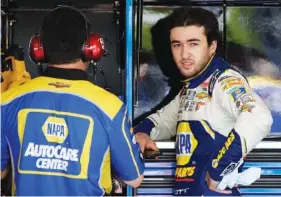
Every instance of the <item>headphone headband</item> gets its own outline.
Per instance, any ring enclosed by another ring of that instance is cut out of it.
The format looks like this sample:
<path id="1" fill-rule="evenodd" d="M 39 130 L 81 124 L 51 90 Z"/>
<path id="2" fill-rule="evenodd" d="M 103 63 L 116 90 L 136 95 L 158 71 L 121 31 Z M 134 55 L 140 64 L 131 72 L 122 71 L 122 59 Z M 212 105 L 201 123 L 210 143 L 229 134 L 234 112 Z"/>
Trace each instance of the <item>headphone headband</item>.
<path id="1" fill-rule="evenodd" d="M 77 12 L 81 15 L 82 15 L 85 21 L 85 25 L 86 35 L 90 30 L 89 31 L 90 27 L 89 27 L 91 23 L 90 22 L 84 13 L 80 10 L 74 7 L 67 5 L 57 5 L 57 7 L 50 12 L 52 12 L 58 9 L 63 8 L 68 8 L 73 10 Z"/>

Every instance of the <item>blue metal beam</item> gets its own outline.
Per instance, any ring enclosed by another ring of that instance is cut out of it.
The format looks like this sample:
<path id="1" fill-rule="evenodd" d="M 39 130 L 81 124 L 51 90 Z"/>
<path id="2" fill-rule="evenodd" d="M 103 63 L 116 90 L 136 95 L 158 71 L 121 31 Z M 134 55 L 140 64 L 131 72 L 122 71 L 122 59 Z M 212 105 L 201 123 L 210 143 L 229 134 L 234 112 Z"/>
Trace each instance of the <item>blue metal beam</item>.
<path id="1" fill-rule="evenodd" d="M 126 45 L 125 43 L 126 49 L 126 54 L 125 52 L 126 58 L 125 56 L 126 62 L 126 69 L 125 73 L 126 79 L 126 102 L 128 109 L 128 114 L 130 118 L 131 121 L 132 119 L 132 109 L 133 105 L 132 100 L 133 100 L 132 96 L 133 88 L 133 1 L 131 0 L 126 0 L 125 26 L 126 26 L 125 35 Z M 132 196 L 133 194 L 132 190 L 133 191 L 132 187 L 127 186 L 127 196 Z"/>
<path id="2" fill-rule="evenodd" d="M 126 32 L 125 36 L 126 42 L 126 87 L 126 102 L 128 109 L 129 115 L 132 121 L 132 109 L 133 105 L 132 101 L 133 79 L 133 4 L 132 0 L 126 0 Z"/>

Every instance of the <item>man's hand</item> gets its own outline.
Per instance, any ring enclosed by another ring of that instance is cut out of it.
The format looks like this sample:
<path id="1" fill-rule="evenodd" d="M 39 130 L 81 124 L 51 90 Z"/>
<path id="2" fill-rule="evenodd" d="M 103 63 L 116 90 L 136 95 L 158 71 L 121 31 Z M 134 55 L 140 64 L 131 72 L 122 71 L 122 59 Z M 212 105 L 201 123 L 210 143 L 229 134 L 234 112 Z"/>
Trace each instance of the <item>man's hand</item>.
<path id="1" fill-rule="evenodd" d="M 233 192 L 230 190 L 218 190 L 217 188 L 218 182 L 213 180 L 210 176 L 208 172 L 206 174 L 206 179 L 205 179 L 208 186 L 210 190 L 214 191 L 215 192 L 226 194 L 230 194 Z"/>
<path id="2" fill-rule="evenodd" d="M 2 171 L 1 172 L 1 179 L 2 181 L 5 177 L 6 179 L 6 177 L 8 173 L 8 168 L 7 168 Z"/>
<path id="3" fill-rule="evenodd" d="M 139 144 L 141 151 L 142 152 L 144 152 L 145 149 L 150 149 L 156 151 L 158 151 L 159 150 L 156 145 L 155 142 L 145 133 L 139 132 L 135 134 L 135 138 L 137 143 Z"/>

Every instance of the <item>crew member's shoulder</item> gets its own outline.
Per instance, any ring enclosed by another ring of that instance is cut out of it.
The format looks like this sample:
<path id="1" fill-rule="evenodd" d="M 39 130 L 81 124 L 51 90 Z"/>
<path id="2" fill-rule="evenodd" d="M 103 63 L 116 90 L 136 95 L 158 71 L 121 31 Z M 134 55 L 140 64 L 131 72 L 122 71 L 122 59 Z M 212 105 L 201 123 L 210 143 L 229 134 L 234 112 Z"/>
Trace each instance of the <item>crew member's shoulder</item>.
<path id="1" fill-rule="evenodd" d="M 105 113 L 109 115 L 110 118 L 114 118 L 114 117 L 118 112 L 122 106 L 124 104 L 123 103 L 117 96 L 110 92 L 106 90 L 105 89 L 93 84 L 90 82 L 88 82 L 89 88 L 88 90 L 86 87 L 81 87 L 82 89 L 83 95 L 88 99 L 100 107 Z"/>
<path id="2" fill-rule="evenodd" d="M 99 98 L 102 98 L 108 101 L 110 100 L 114 103 L 108 103 L 109 105 L 115 103 L 113 102 L 123 103 L 116 95 L 106 90 L 105 89 L 93 84 L 93 88 L 94 92 L 93 91 L 93 96 L 97 95 L 101 97 Z"/>
<path id="3" fill-rule="evenodd" d="M 5 91 L 1 93 L 1 105 L 6 104 L 19 97 L 33 91 L 34 87 L 36 87 L 36 80 L 38 79 L 34 78 L 36 79 L 32 79 L 24 83 L 17 86 L 12 87 Z"/>

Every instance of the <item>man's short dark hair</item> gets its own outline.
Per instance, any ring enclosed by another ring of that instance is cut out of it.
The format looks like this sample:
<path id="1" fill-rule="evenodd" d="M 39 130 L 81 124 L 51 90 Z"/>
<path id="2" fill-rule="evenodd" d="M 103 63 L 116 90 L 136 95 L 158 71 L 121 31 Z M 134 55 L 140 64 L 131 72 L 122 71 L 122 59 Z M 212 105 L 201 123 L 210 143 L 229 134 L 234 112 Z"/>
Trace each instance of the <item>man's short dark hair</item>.
<path id="1" fill-rule="evenodd" d="M 183 8 L 178 8 L 174 10 L 169 19 L 170 23 L 169 28 L 170 30 L 176 27 L 190 26 L 193 25 L 201 27 L 202 25 L 205 29 L 205 32 L 207 39 L 208 44 L 210 45 L 212 41 L 216 40 L 219 41 L 219 33 L 218 22 L 215 16 L 211 11 L 201 8 L 181 7 Z"/>
<path id="2" fill-rule="evenodd" d="M 40 31 L 40 35 L 44 49 L 45 57 L 49 64 L 66 64 L 73 63 L 81 59 L 81 55 L 82 47 L 85 41 L 86 37 L 86 21 L 83 15 L 78 11 L 68 7 L 61 7 L 56 9 L 47 15 L 44 20 L 41 26 Z"/>

